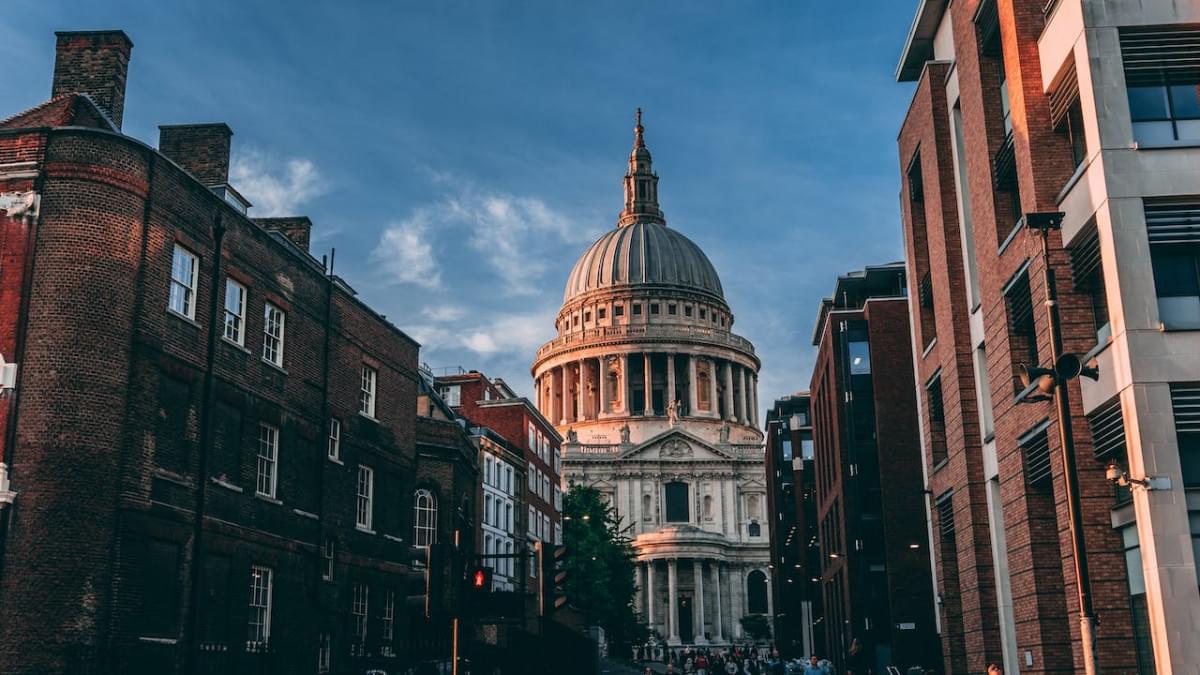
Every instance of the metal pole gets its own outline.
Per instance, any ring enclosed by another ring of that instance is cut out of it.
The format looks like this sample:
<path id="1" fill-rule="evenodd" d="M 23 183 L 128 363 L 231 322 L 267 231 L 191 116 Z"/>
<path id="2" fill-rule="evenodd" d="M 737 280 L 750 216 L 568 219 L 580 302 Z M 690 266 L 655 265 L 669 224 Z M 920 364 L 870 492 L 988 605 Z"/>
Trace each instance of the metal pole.
<path id="1" fill-rule="evenodd" d="M 1056 383 L 1054 395 L 1067 498 L 1080 617 L 1080 634 L 1086 675 L 1095 675 L 1097 671 L 1094 644 L 1094 617 L 1085 546 L 1083 539 L 1083 527 L 1071 416 L 1069 404 L 1068 381 L 1056 374 Z M 1049 326 L 1051 353 L 1055 364 L 1062 355 L 1062 341 L 1054 271 L 1050 263 L 1048 236 L 1049 227 L 1040 228 L 1047 315 Z"/>

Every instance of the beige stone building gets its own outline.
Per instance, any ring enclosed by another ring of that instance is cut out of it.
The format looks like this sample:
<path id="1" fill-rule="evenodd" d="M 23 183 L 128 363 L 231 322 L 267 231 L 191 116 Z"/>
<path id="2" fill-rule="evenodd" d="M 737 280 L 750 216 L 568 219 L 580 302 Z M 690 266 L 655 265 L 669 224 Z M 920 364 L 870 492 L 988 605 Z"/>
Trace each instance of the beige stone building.
<path id="1" fill-rule="evenodd" d="M 616 228 L 605 233 L 583 253 L 570 274 L 556 323 L 557 337 L 539 348 L 532 368 L 540 411 L 564 434 L 564 482 L 595 486 L 613 505 L 634 540 L 638 564 L 638 612 L 668 644 L 725 644 L 744 637 L 740 619 L 751 614 L 773 615 L 770 605 L 763 437 L 758 428 L 757 374 L 760 364 L 749 341 L 731 332 L 734 320 L 713 265 L 695 243 L 667 226 L 658 202 L 657 181 L 643 137 L 640 113 L 624 185 L 625 204 Z"/>

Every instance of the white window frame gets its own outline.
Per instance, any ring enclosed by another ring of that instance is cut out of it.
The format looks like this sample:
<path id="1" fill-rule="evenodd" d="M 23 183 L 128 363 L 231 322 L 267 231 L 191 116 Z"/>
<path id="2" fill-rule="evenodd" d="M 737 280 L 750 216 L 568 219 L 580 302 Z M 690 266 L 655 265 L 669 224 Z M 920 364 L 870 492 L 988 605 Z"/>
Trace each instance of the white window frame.
<path id="1" fill-rule="evenodd" d="M 485 494 L 485 506 L 483 512 L 483 521 L 485 525 L 492 525 L 490 519 L 492 508 L 493 498 L 491 494 Z"/>
<path id="2" fill-rule="evenodd" d="M 422 488 L 414 491 L 414 528 L 413 545 L 419 547 L 428 547 L 436 542 L 437 502 L 436 498 L 430 490 Z"/>
<path id="3" fill-rule="evenodd" d="M 447 385 L 443 391 L 443 399 L 446 404 L 451 407 L 459 407 L 461 404 L 461 385 Z"/>
<path id="4" fill-rule="evenodd" d="M 190 320 L 195 319 L 198 278 L 198 265 L 199 259 L 196 254 L 177 242 L 173 247 L 168 306 L 169 310 Z"/>
<path id="5" fill-rule="evenodd" d="M 323 581 L 333 581 L 335 572 L 336 546 L 335 540 L 331 537 L 324 539 L 322 547 L 322 556 L 323 560 L 322 577 Z"/>
<path id="6" fill-rule="evenodd" d="M 362 531 L 372 532 L 373 513 L 374 477 L 373 468 L 359 464 L 356 485 L 356 528 Z"/>
<path id="7" fill-rule="evenodd" d="M 286 322 L 286 313 L 283 309 L 268 301 L 264 305 L 263 346 L 262 356 L 263 360 L 280 368 L 283 368 Z"/>
<path id="8" fill-rule="evenodd" d="M 319 675 L 331 672 L 332 652 L 332 637 L 330 633 L 324 632 L 319 635 L 318 650 L 318 658 L 317 671 Z"/>
<path id="9" fill-rule="evenodd" d="M 276 499 L 277 494 L 279 451 L 279 428 L 272 425 L 260 422 L 257 452 L 256 475 L 256 494 L 270 499 Z"/>
<path id="10" fill-rule="evenodd" d="M 378 378 L 378 370 L 364 363 L 361 369 L 359 403 L 359 413 L 372 419 L 376 418 L 376 397 Z"/>
<path id="11" fill-rule="evenodd" d="M 536 449 L 538 445 L 538 433 L 534 424 L 531 421 L 528 425 L 528 442 L 531 449 Z"/>
<path id="12" fill-rule="evenodd" d="M 367 584 L 360 582 L 355 582 L 352 589 L 352 610 L 354 637 L 359 645 L 365 644 L 366 639 L 369 602 L 369 588 Z"/>
<path id="13" fill-rule="evenodd" d="M 259 651 L 269 645 L 271 628 L 273 569 L 259 565 L 252 565 L 251 569 L 248 632 L 246 651 L 251 652 Z"/>
<path id="14" fill-rule="evenodd" d="M 247 291 L 246 287 L 232 278 L 226 277 L 226 283 L 223 313 L 223 335 L 225 339 L 240 346 L 244 346 L 245 338 L 245 327 Z M 236 294 L 232 301 L 236 304 L 232 309 L 230 294 L 234 290 Z"/>
<path id="15" fill-rule="evenodd" d="M 542 540 L 547 542 L 551 539 L 551 534 L 550 519 L 548 515 L 542 513 Z"/>
<path id="16" fill-rule="evenodd" d="M 384 595 L 384 599 L 383 612 L 381 618 L 381 639 L 385 642 L 392 642 L 395 638 L 395 628 L 394 624 L 395 612 L 395 593 L 391 590 L 385 590 Z"/>
<path id="17" fill-rule="evenodd" d="M 328 424 L 327 458 L 335 462 L 340 462 L 340 441 L 341 423 L 339 418 L 330 416 Z"/>

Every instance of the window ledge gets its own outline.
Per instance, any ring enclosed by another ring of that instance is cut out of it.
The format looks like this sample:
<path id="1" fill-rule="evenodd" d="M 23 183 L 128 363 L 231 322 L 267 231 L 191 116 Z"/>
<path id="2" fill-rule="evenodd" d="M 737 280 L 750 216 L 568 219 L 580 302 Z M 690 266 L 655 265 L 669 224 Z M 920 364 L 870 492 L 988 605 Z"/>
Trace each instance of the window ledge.
<path id="1" fill-rule="evenodd" d="M 215 477 L 211 477 L 210 480 L 213 484 L 223 488 L 240 494 L 244 492 L 243 488 L 232 483 L 222 478 Z"/>
<path id="2" fill-rule="evenodd" d="M 929 344 L 924 347 L 922 354 L 922 358 L 926 358 L 936 345 L 937 343 L 937 338 L 935 337 Z"/>
<path id="3" fill-rule="evenodd" d="M 287 370 L 282 366 L 273 362 L 268 359 L 264 357 L 260 357 L 260 360 L 265 364 L 285 375 L 289 374 Z"/>
<path id="4" fill-rule="evenodd" d="M 138 642 L 163 645 L 176 645 L 179 641 L 175 638 L 158 637 L 144 636 L 138 636 Z"/>
<path id="5" fill-rule="evenodd" d="M 1165 323 L 1160 322 L 1159 327 L 1159 332 L 1187 332 L 1200 330 L 1200 326 L 1169 325 Z"/>
<path id="6" fill-rule="evenodd" d="M 167 314 L 195 328 L 200 329 L 201 327 L 199 323 L 193 318 L 180 313 L 169 307 L 166 310 Z"/>
<path id="7" fill-rule="evenodd" d="M 155 478 L 159 478 L 178 485 L 190 488 L 193 487 L 193 483 L 188 477 L 162 468 L 155 468 Z"/>
<path id="8" fill-rule="evenodd" d="M 1103 352 L 1112 344 L 1113 340 L 1111 336 L 1108 336 L 1107 338 L 1099 343 L 1082 357 L 1083 363 L 1086 363 Z"/>
<path id="9" fill-rule="evenodd" d="M 344 461 L 337 457 L 331 457 L 327 455 L 327 458 L 329 462 L 342 466 L 344 466 Z"/>
<path id="10" fill-rule="evenodd" d="M 382 538 L 398 543 L 404 543 L 404 540 L 400 537 L 388 534 L 384 534 Z"/>
<path id="11" fill-rule="evenodd" d="M 1085 159 L 1079 165 L 1055 197 L 1055 205 L 1061 204 L 1065 199 L 1067 195 L 1080 180 L 1091 163 Z"/>
<path id="12" fill-rule="evenodd" d="M 301 517 L 312 520 L 319 520 L 319 516 L 317 514 L 302 510 L 297 508 L 292 509 L 293 514 Z"/>
<path id="13" fill-rule="evenodd" d="M 377 533 L 375 530 L 356 524 L 355 529 L 360 532 L 371 535 L 376 535 Z"/>
<path id="14" fill-rule="evenodd" d="M 1025 219 L 1023 218 L 1016 222 L 1009 233 L 1000 245 L 998 249 L 997 255 L 1002 255 L 1005 251 L 1016 238 L 1019 232 L 1024 229 Z"/>
<path id="15" fill-rule="evenodd" d="M 252 351 L 246 347 L 244 345 L 233 340 L 222 334 L 221 340 L 226 344 L 248 355 L 252 355 Z"/>
<path id="16" fill-rule="evenodd" d="M 935 464 L 932 468 L 932 473 L 936 473 L 949 464 L 949 457 L 948 457 L 941 460 Z"/>
<path id="17" fill-rule="evenodd" d="M 284 503 L 282 501 L 274 497 L 264 494 L 256 492 L 254 496 L 257 499 L 269 503 L 277 505 L 281 505 Z"/>
<path id="18" fill-rule="evenodd" d="M 379 419 L 373 416 L 363 412 L 359 411 L 358 416 L 362 418 L 370 421 L 376 424 L 380 423 Z"/>
<path id="19" fill-rule="evenodd" d="M 993 431 L 986 434 L 983 438 L 983 443 L 986 444 L 993 442 L 995 438 L 995 432 Z"/>
<path id="20" fill-rule="evenodd" d="M 1184 141 L 1176 141 L 1172 143 L 1142 144 L 1135 141 L 1132 147 L 1135 150 L 1160 150 L 1200 148 L 1200 141 L 1190 140 Z"/>

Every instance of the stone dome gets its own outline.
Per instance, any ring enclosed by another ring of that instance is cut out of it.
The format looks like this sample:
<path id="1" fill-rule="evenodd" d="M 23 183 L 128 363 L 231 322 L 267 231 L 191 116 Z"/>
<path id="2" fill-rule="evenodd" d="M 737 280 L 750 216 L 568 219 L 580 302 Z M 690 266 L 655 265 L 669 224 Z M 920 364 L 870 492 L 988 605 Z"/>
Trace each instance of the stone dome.
<path id="1" fill-rule="evenodd" d="M 605 233 L 582 254 L 569 275 L 564 294 L 564 303 L 596 290 L 643 285 L 664 285 L 707 294 L 724 301 L 720 279 L 712 263 L 699 247 L 687 237 L 659 222 L 649 221 L 623 225 Z"/>

